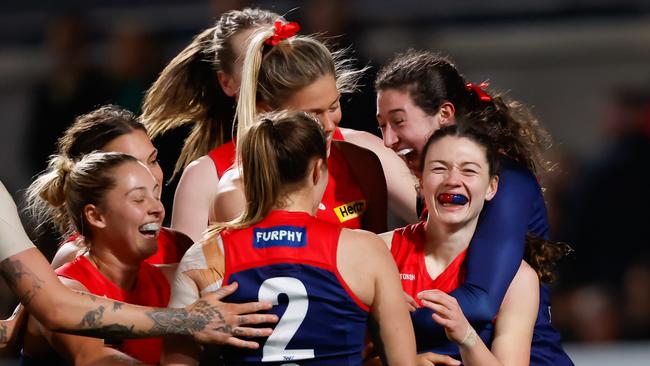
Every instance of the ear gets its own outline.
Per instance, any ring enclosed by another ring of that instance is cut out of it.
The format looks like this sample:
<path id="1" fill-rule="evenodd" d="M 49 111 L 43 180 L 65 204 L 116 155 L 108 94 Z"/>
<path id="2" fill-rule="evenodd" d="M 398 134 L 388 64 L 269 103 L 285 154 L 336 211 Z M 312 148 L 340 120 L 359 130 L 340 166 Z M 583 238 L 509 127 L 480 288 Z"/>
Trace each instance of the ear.
<path id="1" fill-rule="evenodd" d="M 320 159 L 316 159 L 315 164 L 314 162 L 311 174 L 312 179 L 312 183 L 315 187 L 319 182 L 322 177 L 325 173 L 325 167 L 323 159 L 318 158 Z"/>
<path id="2" fill-rule="evenodd" d="M 451 125 L 455 123 L 455 108 L 453 104 L 449 102 L 444 102 L 440 107 L 439 111 L 440 117 L 440 127 L 445 127 L 443 126 Z"/>
<path id="3" fill-rule="evenodd" d="M 83 209 L 83 215 L 86 221 L 89 225 L 97 228 L 102 229 L 106 227 L 106 222 L 105 218 L 97 206 L 93 204 L 87 204 Z"/>
<path id="4" fill-rule="evenodd" d="M 235 97 L 239 90 L 239 86 L 236 82 L 233 76 L 223 71 L 218 71 L 217 74 L 218 81 L 222 89 L 227 96 L 231 97 Z"/>
<path id="5" fill-rule="evenodd" d="M 498 189 L 498 185 L 499 177 L 495 176 L 491 178 L 485 198 L 486 201 L 490 201 L 496 194 Z"/>

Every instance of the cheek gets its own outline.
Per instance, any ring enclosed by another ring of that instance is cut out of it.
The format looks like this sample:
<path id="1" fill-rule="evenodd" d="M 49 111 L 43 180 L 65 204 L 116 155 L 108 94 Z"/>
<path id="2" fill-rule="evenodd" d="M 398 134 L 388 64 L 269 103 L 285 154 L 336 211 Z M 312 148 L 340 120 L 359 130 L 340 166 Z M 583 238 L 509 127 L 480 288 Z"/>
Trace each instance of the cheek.
<path id="1" fill-rule="evenodd" d="M 340 107 L 330 114 L 330 118 L 332 122 L 333 123 L 334 123 L 337 127 L 340 122 L 342 118 L 342 112 Z"/>
<path id="2" fill-rule="evenodd" d="M 161 167 L 159 166 L 161 165 L 156 164 L 155 167 L 153 167 L 150 169 L 152 173 L 158 184 L 162 186 L 164 178 L 164 175 Z"/>

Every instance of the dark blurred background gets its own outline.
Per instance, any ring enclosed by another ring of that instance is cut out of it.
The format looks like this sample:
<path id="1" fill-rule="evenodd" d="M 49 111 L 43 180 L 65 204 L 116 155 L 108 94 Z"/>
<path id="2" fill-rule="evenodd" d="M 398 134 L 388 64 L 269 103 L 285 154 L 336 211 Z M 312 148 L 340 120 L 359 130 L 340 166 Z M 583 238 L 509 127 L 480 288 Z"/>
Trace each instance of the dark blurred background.
<path id="1" fill-rule="evenodd" d="M 546 157 L 556 164 L 552 172 L 541 175 L 551 219 L 554 239 L 568 242 L 576 252 L 562 264 L 561 277 L 554 286 L 553 320 L 567 341 L 575 344 L 650 340 L 650 174 L 650 2 L 640 0 L 416 1 L 361 0 L 265 1 L 146 0 L 74 1 L 57 2 L 25 0 L 1 5 L 0 24 L 0 155 L 4 161 L 0 178 L 18 201 L 33 176 L 46 167 L 46 157 L 54 151 L 54 142 L 75 116 L 110 102 L 140 113 L 141 97 L 163 66 L 200 30 L 210 26 L 223 11 L 253 5 L 268 8 L 300 22 L 304 33 L 321 32 L 339 47 L 350 46 L 360 66 L 371 65 L 361 92 L 346 98 L 342 125 L 377 133 L 372 83 L 377 67 L 398 51 L 410 48 L 428 48 L 450 55 L 471 82 L 489 81 L 492 88 L 526 104 L 553 135 L 555 144 Z M 168 178 L 187 130 L 180 129 L 156 141 Z M 0 315 L 8 315 L 15 301 L 5 289 L 0 288 Z M 175 185 L 172 181 L 163 194 L 169 215 Z M 44 239 L 38 246 L 50 255 L 56 243 Z"/>

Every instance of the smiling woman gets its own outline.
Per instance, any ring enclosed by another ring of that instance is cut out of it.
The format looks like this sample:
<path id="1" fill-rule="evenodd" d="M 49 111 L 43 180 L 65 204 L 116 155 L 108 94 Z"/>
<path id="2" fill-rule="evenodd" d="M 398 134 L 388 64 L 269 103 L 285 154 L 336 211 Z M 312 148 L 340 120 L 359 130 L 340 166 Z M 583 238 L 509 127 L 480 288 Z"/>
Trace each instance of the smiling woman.
<path id="1" fill-rule="evenodd" d="M 161 270 L 143 261 L 156 252 L 156 242 L 164 215 L 164 209 L 160 201 L 160 187 L 157 179 L 145 165 L 132 156 L 120 153 L 93 153 L 86 156 L 76 163 L 61 155 L 56 155 L 51 159 L 48 171 L 38 177 L 27 192 L 32 203 L 42 199 L 50 208 L 43 214 L 63 229 L 70 228 L 81 235 L 80 243 L 88 248 L 86 253 L 58 269 L 57 273 L 65 285 L 73 289 L 139 305 L 165 307 L 169 301 L 170 287 Z M 66 335 L 47 331 L 34 318 L 30 318 L 24 341 L 23 365 L 55 365 L 52 355 L 55 351 L 58 355 L 57 360 L 61 363 L 86 364 L 108 359 L 115 363 L 139 361 L 154 364 L 158 362 L 162 343 L 160 338 L 119 341 Z M 81 322 L 92 324 L 101 313 L 89 313 Z"/>

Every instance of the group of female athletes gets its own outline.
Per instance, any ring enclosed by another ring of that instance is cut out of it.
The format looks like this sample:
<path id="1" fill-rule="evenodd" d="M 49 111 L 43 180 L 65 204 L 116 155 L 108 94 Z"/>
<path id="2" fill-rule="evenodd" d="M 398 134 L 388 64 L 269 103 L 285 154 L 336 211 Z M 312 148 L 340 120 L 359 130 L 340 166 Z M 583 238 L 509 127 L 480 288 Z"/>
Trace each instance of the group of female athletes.
<path id="1" fill-rule="evenodd" d="M 547 283 L 553 279 L 552 266 L 566 249 L 549 241 L 546 208 L 534 171 L 545 166 L 541 156 L 547 136 L 536 120 L 521 106 L 464 79 L 450 60 L 427 50 L 400 53 L 380 69 L 376 79 L 377 119 L 384 141 L 371 134 L 337 127 L 342 118 L 340 96 L 353 91 L 363 70 L 354 70 L 343 51 L 332 50 L 317 38 L 299 34 L 299 26 L 263 9 L 246 9 L 225 13 L 213 27 L 203 31 L 167 65 L 146 95 L 140 118 L 116 106 L 104 106 L 77 118 L 61 138 L 48 167 L 28 188 L 28 210 L 39 222 L 56 224 L 64 240 L 52 264 L 60 280 L 70 289 L 92 294 L 69 312 L 83 315 L 77 324 L 53 321 L 40 304 L 54 294 L 39 292 L 47 280 L 31 281 L 32 288 L 21 288 L 27 273 L 48 275 L 44 269 L 29 270 L 24 252 L 2 248 L 0 268 L 30 313 L 22 339 L 22 365 L 158 364 L 169 365 L 221 364 L 318 365 L 572 365 L 551 322 Z M 183 172 L 175 195 L 171 228 L 161 227 L 166 212 L 159 199 L 164 180 L 151 139 L 188 122 L 194 125 L 177 162 L 175 173 Z M 2 202 L 2 242 L 26 241 L 10 204 Z M 388 232 L 387 217 L 390 213 L 411 224 Z M 0 325 L 15 334 L 21 324 L 17 316 Z M 138 319 L 144 312 L 154 325 L 143 331 Z M 221 302 L 209 297 L 214 290 L 229 295 Z M 207 341 L 224 345 L 215 349 L 200 344 Z M 241 315 L 261 310 L 264 315 Z"/>

